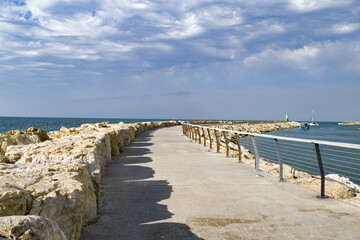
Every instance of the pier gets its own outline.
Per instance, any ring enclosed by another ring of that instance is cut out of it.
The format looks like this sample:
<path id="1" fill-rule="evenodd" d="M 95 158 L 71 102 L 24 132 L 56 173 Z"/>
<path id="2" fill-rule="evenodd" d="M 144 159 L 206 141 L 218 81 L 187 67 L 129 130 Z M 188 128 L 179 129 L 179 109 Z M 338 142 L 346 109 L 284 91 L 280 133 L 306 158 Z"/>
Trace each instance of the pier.
<path id="1" fill-rule="evenodd" d="M 332 198 L 320 199 L 319 193 L 288 182 L 279 182 L 278 178 L 265 172 L 257 171 L 253 167 L 218 153 L 186 137 L 181 126 L 174 126 L 142 132 L 119 156 L 113 157 L 114 162 L 108 165 L 106 172 L 102 179 L 102 207 L 100 207 L 96 221 L 83 229 L 80 239 L 357 239 L 360 235 L 360 208 Z"/>

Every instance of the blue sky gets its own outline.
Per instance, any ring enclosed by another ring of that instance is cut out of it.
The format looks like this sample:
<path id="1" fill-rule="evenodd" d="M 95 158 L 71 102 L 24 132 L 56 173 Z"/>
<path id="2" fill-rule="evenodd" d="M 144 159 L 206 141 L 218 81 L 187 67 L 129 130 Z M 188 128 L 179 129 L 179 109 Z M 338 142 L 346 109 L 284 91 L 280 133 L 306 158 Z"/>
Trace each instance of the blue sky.
<path id="1" fill-rule="evenodd" d="M 283 119 L 287 112 L 291 119 L 302 120 L 310 119 L 314 109 L 316 120 L 360 120 L 360 2 L 353 0 L 242 0 L 187 0 L 179 1 L 157 0 L 140 1 L 132 0 L 41 0 L 11 1 L 1 0 L 0 8 L 0 116 L 92 117 L 143 118 L 261 119 L 268 120 Z"/>

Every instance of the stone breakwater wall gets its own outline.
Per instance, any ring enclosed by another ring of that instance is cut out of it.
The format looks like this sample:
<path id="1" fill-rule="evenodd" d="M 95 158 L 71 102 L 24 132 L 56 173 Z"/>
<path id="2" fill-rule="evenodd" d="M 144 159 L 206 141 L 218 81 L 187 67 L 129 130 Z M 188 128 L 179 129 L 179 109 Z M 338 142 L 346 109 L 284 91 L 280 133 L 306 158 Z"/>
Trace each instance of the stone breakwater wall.
<path id="1" fill-rule="evenodd" d="M 101 204 L 101 177 L 104 172 L 105 166 L 112 161 L 112 156 L 116 156 L 142 132 L 156 128 L 177 125 L 177 121 L 168 121 L 166 122 L 146 122 L 126 124 L 122 123 L 116 124 L 102 123 L 81 125 L 81 127 L 68 129 L 63 127 L 58 131 L 48 133 L 42 130 L 33 128 L 21 131 L 16 130 L 0 135 L 0 238 L 19 239 L 62 239 L 79 239 L 82 227 L 96 218 L 98 208 Z"/>
<path id="2" fill-rule="evenodd" d="M 360 121 L 348 121 L 344 122 L 338 123 L 338 125 L 360 125 Z"/>
<path id="3" fill-rule="evenodd" d="M 296 122 L 270 121 L 233 121 L 235 122 L 227 121 L 213 121 L 209 122 L 205 121 L 195 121 L 189 123 L 194 124 L 198 124 L 207 126 L 215 128 L 219 128 L 236 131 L 241 131 L 253 133 L 262 133 L 274 131 L 279 130 L 294 128 L 300 127 L 300 123 Z"/>
<path id="4" fill-rule="evenodd" d="M 285 129 L 295 128 L 300 126 L 300 124 L 296 122 L 228 122 L 219 122 L 195 121 L 191 123 L 211 127 L 237 131 L 243 131 L 253 133 L 261 133 Z M 335 174 L 330 174 L 326 176 L 325 190 L 325 194 L 336 199 L 344 199 L 348 202 L 358 206 L 360 206 L 360 187 L 352 182 L 348 179 Z M 283 176 L 284 180 L 294 183 L 302 185 L 302 186 L 320 193 L 321 183 L 320 176 L 312 175 L 302 171 L 298 171 L 290 166 L 283 164 Z M 262 158 L 260 158 L 260 162 L 259 169 L 277 176 L 280 176 L 280 168 L 278 164 L 269 162 Z M 239 155 L 235 135 L 231 133 L 228 133 L 229 156 L 237 159 Z M 241 146 L 241 161 L 254 166 L 255 157 L 250 149 L 247 149 Z M 226 151 L 226 146 L 224 136 L 220 135 L 220 152 L 225 153 Z M 208 147 L 210 143 L 208 133 L 209 132 L 205 131 L 201 133 L 202 139 L 205 135 Z M 210 134 L 211 139 L 216 139 L 212 130 Z"/>

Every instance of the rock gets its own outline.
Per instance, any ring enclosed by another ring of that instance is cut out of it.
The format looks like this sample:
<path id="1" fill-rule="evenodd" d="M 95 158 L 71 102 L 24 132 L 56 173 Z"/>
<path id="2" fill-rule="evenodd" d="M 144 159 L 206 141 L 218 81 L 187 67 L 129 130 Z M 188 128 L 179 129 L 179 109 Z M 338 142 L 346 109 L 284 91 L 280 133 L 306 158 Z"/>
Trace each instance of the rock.
<path id="1" fill-rule="evenodd" d="M 8 160 L 6 156 L 5 158 L 5 152 L 1 147 L 0 150 L 0 164 L 1 162 L 6 163 L 10 161 Z"/>
<path id="2" fill-rule="evenodd" d="M 69 129 L 64 126 L 63 125 L 60 129 L 60 132 L 64 134 L 70 134 L 71 132 Z"/>
<path id="3" fill-rule="evenodd" d="M 27 130 L 13 130 L 0 135 L 0 162 L 13 162 L 18 160 L 16 155 L 10 159 L 9 158 L 5 156 L 5 154 L 9 146 L 16 145 L 25 145 L 35 143 L 39 143 L 50 139 L 46 131 L 40 129 L 34 128 L 30 128 Z"/>
<path id="4" fill-rule="evenodd" d="M 28 190 L 15 187 L 0 187 L 0 216 L 22 215 L 23 215 L 27 214 L 30 208 L 32 203 L 32 199 L 29 191 Z"/>
<path id="5" fill-rule="evenodd" d="M 65 240 L 67 239 L 59 228 L 57 224 L 50 220 L 39 216 L 11 216 L 7 217 L 0 217 L 0 237 L 3 237 L 11 239 L 28 240 Z"/>
<path id="6" fill-rule="evenodd" d="M 348 121 L 344 122 L 338 123 L 338 125 L 360 125 L 360 121 Z"/>

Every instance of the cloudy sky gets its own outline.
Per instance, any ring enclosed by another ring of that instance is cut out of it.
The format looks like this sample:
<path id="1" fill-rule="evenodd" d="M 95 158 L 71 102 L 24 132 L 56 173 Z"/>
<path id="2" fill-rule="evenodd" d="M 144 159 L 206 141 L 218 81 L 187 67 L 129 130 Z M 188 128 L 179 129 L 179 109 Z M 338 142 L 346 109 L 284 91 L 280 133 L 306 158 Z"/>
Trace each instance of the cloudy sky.
<path id="1" fill-rule="evenodd" d="M 356 0 L 183 0 L 176 1 L 160 0 L 29 0 L 18 1 L 0 0 L 0 116 L 94 117 L 133 118 L 157 118 L 248 119 L 263 120 L 282 119 L 287 112 L 292 120 L 309 120 L 314 109 L 316 120 L 360 120 L 360 3 Z"/>

